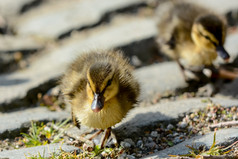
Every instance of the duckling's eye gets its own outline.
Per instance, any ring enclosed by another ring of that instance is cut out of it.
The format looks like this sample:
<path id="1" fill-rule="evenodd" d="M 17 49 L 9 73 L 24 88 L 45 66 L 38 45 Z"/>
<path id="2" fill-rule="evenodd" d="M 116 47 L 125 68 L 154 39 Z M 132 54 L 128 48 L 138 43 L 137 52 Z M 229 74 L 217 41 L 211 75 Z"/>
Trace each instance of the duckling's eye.
<path id="1" fill-rule="evenodd" d="M 211 40 L 209 36 L 202 34 L 199 30 L 199 34 L 208 40 Z"/>
<path id="2" fill-rule="evenodd" d="M 208 40 L 211 40 L 210 37 L 205 35 L 204 37 Z"/>
<path id="3" fill-rule="evenodd" d="M 112 79 L 110 79 L 107 83 L 107 87 L 111 85 L 112 81 Z"/>

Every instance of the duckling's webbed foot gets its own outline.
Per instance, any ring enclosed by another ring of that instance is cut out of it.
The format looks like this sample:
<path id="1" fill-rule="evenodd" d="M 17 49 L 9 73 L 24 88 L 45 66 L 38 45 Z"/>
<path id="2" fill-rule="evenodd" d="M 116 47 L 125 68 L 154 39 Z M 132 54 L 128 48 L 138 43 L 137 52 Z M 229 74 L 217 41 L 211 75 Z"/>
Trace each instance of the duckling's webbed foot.
<path id="1" fill-rule="evenodd" d="M 208 82 L 208 78 L 207 77 L 202 71 L 204 67 L 193 67 L 185 68 L 181 63 L 179 60 L 176 60 L 180 68 L 185 81 L 190 84 L 195 82 L 196 83 L 200 81 L 201 82 L 206 83 Z"/>
<path id="2" fill-rule="evenodd" d="M 214 84 L 213 83 L 209 83 L 203 86 L 198 89 L 197 95 L 202 97 L 206 96 L 204 97 L 210 97 L 214 95 L 217 90 Z"/>
<path id="3" fill-rule="evenodd" d="M 191 66 L 185 71 L 190 71 L 188 72 L 190 73 L 186 72 L 186 76 L 190 81 L 188 82 L 189 81 L 185 81 L 189 83 L 189 82 L 194 81 L 192 82 L 196 81 L 198 83 L 204 83 L 202 84 L 209 83 L 210 81 L 210 74 L 209 76 L 207 72 L 212 72 L 207 70 L 209 69 L 205 69 L 205 67 L 203 66 Z"/>

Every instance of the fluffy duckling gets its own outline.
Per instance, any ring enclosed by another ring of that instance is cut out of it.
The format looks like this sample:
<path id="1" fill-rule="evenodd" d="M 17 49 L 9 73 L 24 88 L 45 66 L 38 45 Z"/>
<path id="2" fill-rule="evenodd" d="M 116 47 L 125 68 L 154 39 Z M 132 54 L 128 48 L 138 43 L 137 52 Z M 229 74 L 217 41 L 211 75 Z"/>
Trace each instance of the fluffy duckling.
<path id="1" fill-rule="evenodd" d="M 133 69 L 128 62 L 128 60 L 124 57 L 120 51 L 98 51 L 94 52 L 86 53 L 77 58 L 70 66 L 63 77 L 61 83 L 63 93 L 71 106 L 72 116 L 75 125 L 82 124 L 92 128 L 102 129 L 96 134 L 98 134 L 107 128 L 105 135 L 101 141 L 101 147 L 103 147 L 106 140 L 110 135 L 111 131 L 111 127 L 120 122 L 137 101 L 138 96 L 140 91 L 138 81 L 133 77 L 132 73 Z"/>
<path id="2" fill-rule="evenodd" d="M 198 69 L 200 70 L 205 67 L 209 67 L 212 66 L 213 61 L 217 58 L 217 54 L 227 61 L 229 59 L 229 55 L 223 46 L 225 40 L 226 34 L 226 24 L 224 19 L 216 14 L 211 12 L 203 7 L 190 3 L 183 1 L 170 1 L 162 4 L 157 8 L 156 15 L 157 22 L 158 34 L 157 42 L 162 52 L 172 58 L 176 60 L 183 71 L 182 71 L 185 78 L 186 79 L 184 72 L 185 67 L 195 71 Z"/>

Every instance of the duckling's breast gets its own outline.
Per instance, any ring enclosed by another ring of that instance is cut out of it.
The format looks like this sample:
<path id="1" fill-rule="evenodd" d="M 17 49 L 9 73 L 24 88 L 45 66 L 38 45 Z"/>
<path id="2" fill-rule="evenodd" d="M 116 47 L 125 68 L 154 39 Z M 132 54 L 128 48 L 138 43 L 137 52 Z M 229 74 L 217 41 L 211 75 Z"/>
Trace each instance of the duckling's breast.
<path id="1" fill-rule="evenodd" d="M 195 46 L 189 45 L 183 45 L 183 48 L 181 48 L 177 50 L 180 54 L 180 59 L 182 59 L 186 62 L 184 63 L 191 66 L 200 66 L 204 65 L 207 66 L 212 65 L 213 61 L 217 58 L 217 54 L 216 51 L 204 51 L 196 49 Z"/>
<path id="2" fill-rule="evenodd" d="M 123 109 L 118 102 L 117 98 L 114 98 L 109 101 L 105 102 L 105 104 L 102 110 L 96 113 L 91 110 L 91 104 L 92 103 L 88 102 L 80 109 L 80 111 L 75 112 L 75 115 L 78 121 L 84 125 L 94 128 L 105 129 L 109 127 L 113 126 L 118 123 L 123 119 L 127 112 L 128 111 L 123 110 Z"/>

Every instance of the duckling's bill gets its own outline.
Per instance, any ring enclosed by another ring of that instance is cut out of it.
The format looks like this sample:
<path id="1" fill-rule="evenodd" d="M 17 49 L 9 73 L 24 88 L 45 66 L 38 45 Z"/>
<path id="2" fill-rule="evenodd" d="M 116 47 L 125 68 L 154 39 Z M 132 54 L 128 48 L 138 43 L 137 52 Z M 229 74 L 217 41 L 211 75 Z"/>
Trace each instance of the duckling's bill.
<path id="1" fill-rule="evenodd" d="M 91 107 L 92 111 L 94 111 L 96 113 L 100 111 L 103 107 L 104 105 L 104 101 L 105 99 L 102 93 L 94 93 L 94 97 Z"/>
<path id="2" fill-rule="evenodd" d="M 225 50 L 223 46 L 217 46 L 216 48 L 217 54 L 221 57 L 227 62 L 229 61 L 230 56 L 226 50 Z"/>

